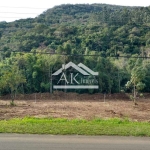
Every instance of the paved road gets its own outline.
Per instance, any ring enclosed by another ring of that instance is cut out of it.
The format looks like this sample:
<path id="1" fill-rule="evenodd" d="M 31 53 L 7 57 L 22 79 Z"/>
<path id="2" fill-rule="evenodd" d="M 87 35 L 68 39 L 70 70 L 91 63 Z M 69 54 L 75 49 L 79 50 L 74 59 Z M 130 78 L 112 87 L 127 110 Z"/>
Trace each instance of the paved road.
<path id="1" fill-rule="evenodd" d="M 108 136 L 71 136 L 43 135 L 29 135 L 9 134 L 0 134 L 0 150 L 149 150 L 150 148 L 150 138 L 140 137 L 128 137 Z"/>

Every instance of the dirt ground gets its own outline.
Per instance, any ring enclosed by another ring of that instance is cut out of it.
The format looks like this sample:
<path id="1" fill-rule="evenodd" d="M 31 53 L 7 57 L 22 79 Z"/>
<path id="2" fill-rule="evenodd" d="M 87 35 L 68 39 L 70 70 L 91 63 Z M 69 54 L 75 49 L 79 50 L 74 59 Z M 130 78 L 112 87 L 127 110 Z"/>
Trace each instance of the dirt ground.
<path id="1" fill-rule="evenodd" d="M 122 100 L 120 97 L 117 98 L 113 96 L 112 98 L 107 97 L 103 96 L 104 97 L 98 98 L 95 96 L 86 96 L 87 98 L 85 99 L 85 95 L 81 95 L 84 97 L 77 98 L 73 96 L 74 98 L 70 99 L 70 97 L 65 99 L 62 95 L 61 99 L 42 99 L 24 100 L 15 100 L 15 102 L 16 106 L 10 106 L 10 100 L 0 100 L 0 119 L 8 119 L 12 118 L 29 116 L 40 117 L 58 117 L 71 119 L 75 118 L 82 119 L 105 118 L 115 117 L 124 118 L 128 118 L 135 121 L 150 121 L 150 98 L 142 98 L 137 100 L 138 104 L 139 105 L 134 105 L 132 101 L 128 98 L 123 98 L 122 96 Z"/>

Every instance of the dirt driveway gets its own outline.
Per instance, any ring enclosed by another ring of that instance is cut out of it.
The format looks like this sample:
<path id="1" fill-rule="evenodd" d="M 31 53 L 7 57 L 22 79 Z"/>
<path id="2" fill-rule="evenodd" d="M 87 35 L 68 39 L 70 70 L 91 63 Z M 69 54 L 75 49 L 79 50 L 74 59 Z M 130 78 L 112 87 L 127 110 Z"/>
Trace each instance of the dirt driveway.
<path id="1" fill-rule="evenodd" d="M 116 100 L 110 99 L 105 99 L 105 103 L 103 99 L 98 100 L 94 99 L 95 100 L 89 98 L 88 100 L 66 100 L 60 99 L 62 100 L 43 100 L 39 99 L 35 100 L 15 100 L 15 102 L 16 106 L 10 106 L 10 100 L 0 100 L 0 119 L 8 119 L 12 118 L 29 116 L 40 117 L 59 117 L 71 119 L 73 118 L 86 119 L 91 119 L 99 117 L 100 118 L 108 118 L 112 117 L 129 118 L 133 120 L 142 121 L 150 121 L 150 99 L 144 99 L 138 100 L 138 105 L 134 106 L 132 101 L 128 99 L 114 99 Z"/>

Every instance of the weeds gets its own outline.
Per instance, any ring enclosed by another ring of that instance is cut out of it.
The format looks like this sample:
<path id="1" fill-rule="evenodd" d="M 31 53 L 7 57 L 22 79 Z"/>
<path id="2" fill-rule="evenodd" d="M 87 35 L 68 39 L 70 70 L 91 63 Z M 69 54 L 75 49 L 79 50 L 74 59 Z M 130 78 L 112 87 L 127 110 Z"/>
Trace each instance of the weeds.
<path id="1" fill-rule="evenodd" d="M 120 119 L 116 118 L 110 119 L 103 119 L 97 118 L 92 120 L 88 120 L 76 119 L 71 120 L 59 118 L 34 118 L 26 117 L 21 119 L 19 118 L 8 120 L 1 120 L 0 123 L 1 124 L 0 129 L 0 133 L 19 133 L 26 134 L 24 133 L 37 134 L 55 134 L 66 135 L 66 134 L 70 135 L 74 134 L 79 135 L 110 135 L 129 136 L 150 136 L 150 124 L 147 122 L 134 122 L 130 121 L 127 119 Z"/>

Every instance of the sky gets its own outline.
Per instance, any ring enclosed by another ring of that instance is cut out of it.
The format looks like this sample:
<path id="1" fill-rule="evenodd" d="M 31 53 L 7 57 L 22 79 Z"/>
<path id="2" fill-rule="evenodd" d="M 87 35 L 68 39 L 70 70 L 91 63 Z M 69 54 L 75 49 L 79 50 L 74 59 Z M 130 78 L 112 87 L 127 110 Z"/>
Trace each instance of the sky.
<path id="1" fill-rule="evenodd" d="M 48 9 L 58 5 L 65 4 L 87 4 L 98 3 L 109 4 L 127 6 L 142 6 L 147 7 L 145 6 L 150 6 L 150 1 L 148 0 L 141 0 L 134 2 L 136 1 L 130 0 L 1 0 L 0 5 L 0 21 L 12 22 L 13 21 L 21 19 L 29 18 L 33 18 L 39 15 Z"/>

